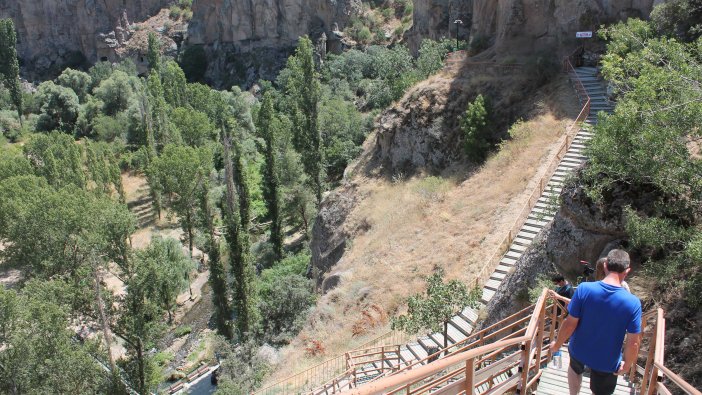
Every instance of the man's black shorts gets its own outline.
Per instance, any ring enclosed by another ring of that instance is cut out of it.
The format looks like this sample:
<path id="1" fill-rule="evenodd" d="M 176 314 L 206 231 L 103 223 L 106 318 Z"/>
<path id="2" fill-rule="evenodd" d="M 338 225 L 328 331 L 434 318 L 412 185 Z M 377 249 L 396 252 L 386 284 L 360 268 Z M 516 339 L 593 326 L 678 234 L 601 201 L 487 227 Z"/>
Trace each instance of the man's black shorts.
<path id="1" fill-rule="evenodd" d="M 590 380 L 590 389 L 594 395 L 612 395 L 616 387 L 618 376 L 613 373 L 602 372 L 591 369 Z M 572 354 L 570 354 L 570 366 L 577 375 L 582 375 L 586 366 L 574 358 Z"/>

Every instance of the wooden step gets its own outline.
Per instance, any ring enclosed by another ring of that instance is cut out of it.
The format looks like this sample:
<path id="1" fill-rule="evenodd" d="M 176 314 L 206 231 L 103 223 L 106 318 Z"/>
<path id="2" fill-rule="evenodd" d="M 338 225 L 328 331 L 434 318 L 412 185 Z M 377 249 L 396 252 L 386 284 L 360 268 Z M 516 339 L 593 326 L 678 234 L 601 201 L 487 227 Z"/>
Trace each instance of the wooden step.
<path id="1" fill-rule="evenodd" d="M 496 272 L 498 272 L 506 275 L 509 274 L 513 270 L 513 266 L 505 265 L 498 265 L 496 269 L 495 268 Z"/>
<path id="2" fill-rule="evenodd" d="M 450 320 L 447 326 L 447 332 L 449 340 L 450 343 L 454 344 L 466 339 L 467 337 L 464 333 L 454 326 Z"/>
<path id="3" fill-rule="evenodd" d="M 465 335 L 468 336 L 472 333 L 473 329 L 473 325 L 472 325 L 468 322 L 467 322 L 460 314 L 455 316 L 451 319 L 450 323 Z"/>
<path id="4" fill-rule="evenodd" d="M 512 266 L 516 264 L 517 260 L 512 258 L 507 257 L 503 257 L 500 261 L 501 264 L 510 265 Z"/>
<path id="5" fill-rule="evenodd" d="M 503 257 L 517 260 L 522 257 L 521 256 L 522 254 L 518 252 L 508 250 L 503 256 Z"/>
<path id="6" fill-rule="evenodd" d="M 513 244 L 518 244 L 524 246 L 529 246 L 534 241 L 531 239 L 520 237 L 515 237 L 514 241 L 513 239 Z"/>
<path id="7" fill-rule="evenodd" d="M 494 271 L 491 275 L 491 277 L 489 278 L 497 280 L 502 281 L 507 277 L 507 273 L 504 273 L 500 271 Z"/>
<path id="8" fill-rule="evenodd" d="M 486 281 L 485 286 L 487 288 L 494 291 L 498 291 L 497 290 L 501 284 L 501 281 L 492 279 L 488 279 L 490 280 Z"/>
<path id="9" fill-rule="evenodd" d="M 485 288 L 483 290 L 482 298 L 481 300 L 485 303 L 487 304 L 494 296 L 496 292 L 492 290 Z"/>
<path id="10" fill-rule="evenodd" d="M 442 348 L 442 345 L 441 345 L 435 341 L 429 336 L 419 337 L 418 340 L 419 344 L 424 348 L 428 354 L 428 350 L 432 347 L 437 347 Z"/>
<path id="11" fill-rule="evenodd" d="M 407 345 L 408 350 L 414 355 L 416 360 L 421 360 L 427 357 L 428 355 L 425 348 L 418 343 L 411 343 Z"/>
<path id="12" fill-rule="evenodd" d="M 472 324 L 476 323 L 478 319 L 478 311 L 470 307 L 466 307 L 458 314 Z"/>

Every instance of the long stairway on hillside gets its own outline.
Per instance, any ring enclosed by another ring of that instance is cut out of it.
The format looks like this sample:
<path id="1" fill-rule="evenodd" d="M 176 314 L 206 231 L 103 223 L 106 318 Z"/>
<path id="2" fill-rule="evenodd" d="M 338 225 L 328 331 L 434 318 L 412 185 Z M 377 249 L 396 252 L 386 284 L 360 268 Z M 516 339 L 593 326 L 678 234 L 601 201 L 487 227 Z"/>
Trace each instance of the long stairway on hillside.
<path id="1" fill-rule="evenodd" d="M 591 126 L 587 126 L 579 129 L 572 142 L 535 205 L 496 268 L 484 285 L 481 302 L 486 305 L 494 296 L 503 281 L 514 269 L 519 259 L 526 251 L 542 228 L 552 221 L 557 210 L 557 199 L 562 189 L 563 184 L 570 173 L 581 166 L 586 159 L 584 152 L 588 140 L 592 138 Z M 401 346 L 397 351 L 388 351 L 385 355 L 384 361 L 374 361 L 359 367 L 352 377 L 340 377 L 313 391 L 314 395 L 327 395 L 374 380 L 385 375 L 390 371 L 401 369 L 409 365 L 426 364 L 430 355 L 443 347 L 444 339 L 443 333 L 435 333 L 429 336 L 419 337 L 418 341 Z M 609 113 L 613 112 L 613 105 L 608 101 L 604 82 L 600 78 L 596 67 L 580 67 L 575 69 L 568 75 L 577 92 L 582 106 L 590 99 L 590 110 L 585 122 L 592 126 L 597 123 L 597 114 L 602 111 Z M 449 321 L 447 331 L 448 335 L 447 344 L 456 348 L 466 346 L 471 342 L 470 336 L 478 320 L 478 309 L 467 307 Z"/>

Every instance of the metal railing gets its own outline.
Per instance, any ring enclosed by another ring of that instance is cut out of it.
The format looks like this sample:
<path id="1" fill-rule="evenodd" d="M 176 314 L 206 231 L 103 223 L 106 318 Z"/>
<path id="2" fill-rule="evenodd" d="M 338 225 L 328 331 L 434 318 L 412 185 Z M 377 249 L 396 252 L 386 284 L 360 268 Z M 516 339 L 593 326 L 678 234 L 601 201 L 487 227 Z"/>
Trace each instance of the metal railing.
<path id="1" fill-rule="evenodd" d="M 546 188 L 549 180 L 553 175 L 561 160 L 571 146 L 573 139 L 582 124 L 589 117 L 591 100 L 581 80 L 575 71 L 569 58 L 564 59 L 564 69 L 574 76 L 574 84 L 580 100 L 584 104 L 579 114 L 572 124 L 567 127 L 565 135 L 559 141 L 558 149 L 552 156 L 544 176 L 540 179 L 538 184 L 534 189 L 513 225 L 508 231 L 506 236 L 502 240 L 492 255 L 475 278 L 475 285 L 477 286 L 487 281 L 498 265 L 502 257 L 514 240 L 528 217 L 539 198 Z"/>

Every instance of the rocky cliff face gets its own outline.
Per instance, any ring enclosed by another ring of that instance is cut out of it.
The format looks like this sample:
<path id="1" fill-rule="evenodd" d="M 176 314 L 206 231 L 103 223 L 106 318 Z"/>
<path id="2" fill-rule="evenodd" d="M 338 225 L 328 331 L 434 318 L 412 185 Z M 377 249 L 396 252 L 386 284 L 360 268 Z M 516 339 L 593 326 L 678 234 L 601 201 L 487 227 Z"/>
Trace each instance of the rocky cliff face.
<path id="1" fill-rule="evenodd" d="M 167 0 L 34 0 L 30 1 L 0 1 L 0 18 L 13 18 L 18 32 L 18 54 L 22 62 L 24 70 L 31 74 L 43 76 L 60 71 L 66 65 L 77 65 L 85 61 L 92 63 L 101 59 L 114 61 L 114 50 L 130 37 L 129 25 L 134 22 L 144 20 L 172 2 Z"/>
<path id="2" fill-rule="evenodd" d="M 435 38 L 448 35 L 449 17 L 449 8 L 451 22 L 456 19 L 470 22 L 470 37 L 487 39 L 499 51 L 530 51 L 548 48 L 558 45 L 573 46 L 576 31 L 595 29 L 601 24 L 633 17 L 647 17 L 654 6 L 663 0 L 567 0 L 563 1 L 543 0 L 472 0 L 468 1 L 428 0 L 416 3 L 414 11 L 414 25 L 408 36 L 410 44 L 415 48 L 424 37 Z M 468 31 L 462 34 L 459 29 L 459 38 L 468 37 Z M 456 37 L 452 26 L 451 37 Z"/>
<path id="3" fill-rule="evenodd" d="M 334 32 L 337 26 L 342 29 L 352 14 L 359 11 L 361 4 L 360 0 L 196 0 L 193 5 L 193 18 L 188 28 L 188 45 L 204 45 L 208 56 L 209 63 L 207 77 L 214 85 L 224 86 L 234 84 L 247 85 L 261 76 L 273 79 L 300 36 L 309 35 L 324 50 L 338 40 Z"/>

